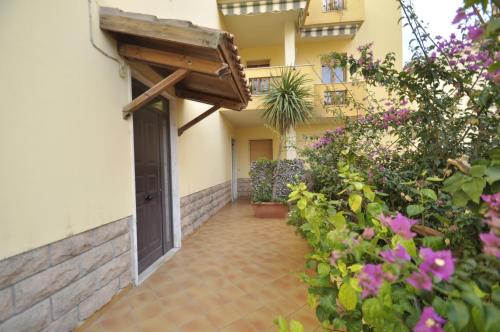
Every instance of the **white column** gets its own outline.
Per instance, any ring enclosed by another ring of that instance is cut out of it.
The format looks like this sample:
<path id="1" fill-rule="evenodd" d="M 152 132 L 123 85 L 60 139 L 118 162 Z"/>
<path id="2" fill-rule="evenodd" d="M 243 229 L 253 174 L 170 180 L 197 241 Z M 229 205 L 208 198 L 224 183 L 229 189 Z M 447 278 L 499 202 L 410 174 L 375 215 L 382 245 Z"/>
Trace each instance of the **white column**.
<path id="1" fill-rule="evenodd" d="M 295 36 L 296 30 L 294 21 L 287 21 L 284 26 L 284 37 L 285 59 L 285 65 L 290 66 L 295 65 L 296 46 L 295 45 Z"/>
<path id="2" fill-rule="evenodd" d="M 295 34 L 296 32 L 295 21 L 287 21 L 284 26 L 284 32 L 285 66 L 295 66 L 296 48 L 295 42 L 296 38 Z M 295 147 L 296 143 L 296 136 L 295 129 L 291 128 L 286 136 L 286 159 L 296 159 L 297 155 Z"/>
<path id="3" fill-rule="evenodd" d="M 297 158 L 297 154 L 295 146 L 296 146 L 296 133 L 294 128 L 291 128 L 288 132 L 286 136 L 286 159 L 293 159 Z"/>

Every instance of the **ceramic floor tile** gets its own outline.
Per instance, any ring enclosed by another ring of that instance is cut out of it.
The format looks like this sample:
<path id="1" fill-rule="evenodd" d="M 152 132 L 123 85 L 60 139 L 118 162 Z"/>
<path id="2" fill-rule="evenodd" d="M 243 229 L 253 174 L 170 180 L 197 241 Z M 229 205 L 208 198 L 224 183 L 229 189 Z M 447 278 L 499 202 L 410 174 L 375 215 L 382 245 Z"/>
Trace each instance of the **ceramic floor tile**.
<path id="1" fill-rule="evenodd" d="M 202 332 L 218 331 L 229 332 L 265 332 L 278 330 L 273 322 L 279 315 L 300 320 L 309 332 L 320 326 L 313 311 L 306 306 L 307 290 L 297 276 L 297 272 L 302 271 L 304 264 L 304 255 L 308 250 L 306 242 L 295 234 L 293 227 L 287 225 L 284 219 L 254 219 L 251 205 L 246 202 L 239 202 L 225 207 L 184 240 L 182 248 L 139 287 L 132 289 L 122 298 L 104 307 L 96 320 L 82 326 L 81 331 L 102 331 L 185 332 L 193 331 Z"/>

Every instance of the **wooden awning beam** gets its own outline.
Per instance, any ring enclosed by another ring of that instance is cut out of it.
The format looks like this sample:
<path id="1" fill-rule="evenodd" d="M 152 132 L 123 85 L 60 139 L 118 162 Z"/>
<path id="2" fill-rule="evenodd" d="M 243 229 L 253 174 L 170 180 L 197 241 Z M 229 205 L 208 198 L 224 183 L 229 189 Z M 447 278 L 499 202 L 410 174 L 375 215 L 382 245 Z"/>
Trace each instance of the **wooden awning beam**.
<path id="1" fill-rule="evenodd" d="M 133 112 L 139 109 L 158 96 L 165 90 L 173 86 L 180 81 L 189 75 L 190 71 L 185 69 L 178 69 L 168 76 L 157 83 L 148 90 L 133 100 L 123 108 L 123 115 L 125 119 Z"/>
<path id="2" fill-rule="evenodd" d="M 195 118 L 184 125 L 178 129 L 178 136 L 181 136 L 185 131 L 193 126 L 216 111 L 221 107 L 219 103 L 217 103 L 209 109 Z"/>
<path id="3" fill-rule="evenodd" d="M 240 101 L 228 99 L 223 99 L 220 97 L 202 93 L 190 90 L 180 86 L 175 88 L 176 96 L 181 98 L 196 101 L 214 105 L 218 103 L 221 107 L 225 107 L 231 109 L 237 109 L 241 110 L 244 107 Z"/>
<path id="4" fill-rule="evenodd" d="M 195 72 L 217 76 L 224 75 L 229 69 L 226 63 L 217 62 L 194 57 L 170 52 L 128 44 L 120 44 L 118 50 L 119 54 L 125 58 L 137 60 L 159 65 L 181 68 Z"/>

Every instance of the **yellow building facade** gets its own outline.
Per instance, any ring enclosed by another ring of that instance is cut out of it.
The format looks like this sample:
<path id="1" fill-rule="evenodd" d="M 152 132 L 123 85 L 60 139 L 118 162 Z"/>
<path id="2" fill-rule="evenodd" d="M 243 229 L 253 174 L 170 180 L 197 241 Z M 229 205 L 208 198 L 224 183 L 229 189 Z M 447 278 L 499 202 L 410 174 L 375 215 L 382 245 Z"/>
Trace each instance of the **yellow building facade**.
<path id="1" fill-rule="evenodd" d="M 289 0 L 285 1 L 171 0 L 100 0 L 78 1 L 52 0 L 37 2 L 22 0 L 7 0 L 0 3 L 0 92 L 2 103 L 0 114 L 0 303 L 5 309 L 0 314 L 0 330 L 33 325 L 49 329 L 75 310 L 79 311 L 78 322 L 85 320 L 116 293 L 131 283 L 139 284 L 163 261 L 181 247 L 182 239 L 231 200 L 248 195 L 248 175 L 253 141 L 269 141 L 272 158 L 277 156 L 278 136 L 261 120 L 260 101 L 266 90 L 266 79 L 276 75 L 287 65 L 308 75 L 315 95 L 315 117 L 307 124 L 295 129 L 295 144 L 303 144 L 303 135 L 314 135 L 338 125 L 334 117 L 325 111 L 325 91 L 349 90 L 362 96 L 363 90 L 353 85 L 347 74 L 341 82 L 324 82 L 320 56 L 332 52 L 354 53 L 358 46 L 374 41 L 375 58 L 394 51 L 401 66 L 402 40 L 397 2 L 392 0 Z M 136 80 L 127 59 L 120 56 L 117 47 L 120 42 L 114 34 L 102 29 L 99 9 L 104 7 L 117 8 L 125 12 L 153 15 L 159 18 L 190 21 L 194 25 L 232 33 L 253 99 L 243 111 L 221 108 L 178 136 L 177 130 L 207 110 L 210 105 L 184 98 L 173 88 L 166 89 L 162 95 L 168 106 L 165 117 L 168 140 L 163 158 L 165 192 L 163 196 L 163 236 L 169 236 L 171 245 L 163 248 L 155 262 L 141 269 L 139 228 L 137 146 L 134 146 L 134 118 L 122 119 L 122 108 L 135 98 L 133 85 Z M 82 283 L 93 274 L 109 276 L 109 280 L 90 285 L 91 292 L 85 295 L 70 293 L 76 283 Z M 50 317 L 42 323 L 34 320 L 40 310 L 49 312 Z M 52 284 L 47 290 L 47 280 L 63 280 Z M 55 313 L 56 304 L 61 298 L 65 299 Z M 96 300 L 106 290 L 106 300 Z"/>

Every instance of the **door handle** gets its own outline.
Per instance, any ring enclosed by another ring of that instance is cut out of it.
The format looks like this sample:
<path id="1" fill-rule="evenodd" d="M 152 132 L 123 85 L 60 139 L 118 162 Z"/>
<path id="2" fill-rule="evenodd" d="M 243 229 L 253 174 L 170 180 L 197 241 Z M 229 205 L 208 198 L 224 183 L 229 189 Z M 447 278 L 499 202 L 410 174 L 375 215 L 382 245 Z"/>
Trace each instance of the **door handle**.
<path id="1" fill-rule="evenodd" d="M 153 196 L 152 194 L 147 194 L 145 198 L 146 201 L 148 201 L 152 200 Z"/>

